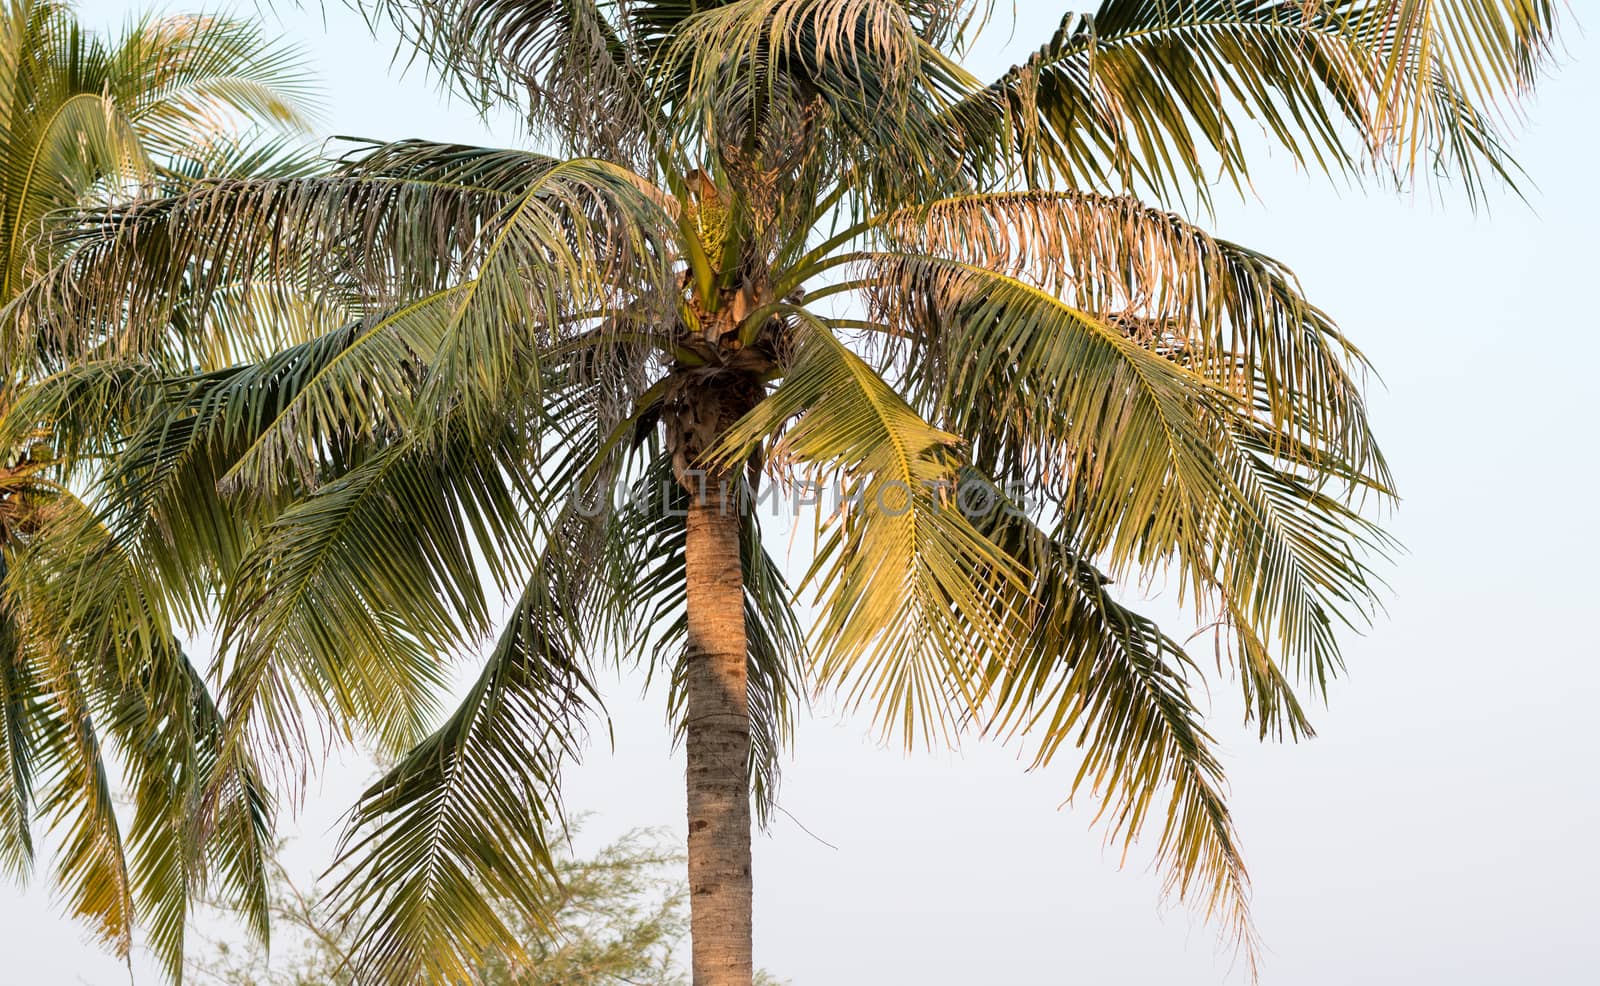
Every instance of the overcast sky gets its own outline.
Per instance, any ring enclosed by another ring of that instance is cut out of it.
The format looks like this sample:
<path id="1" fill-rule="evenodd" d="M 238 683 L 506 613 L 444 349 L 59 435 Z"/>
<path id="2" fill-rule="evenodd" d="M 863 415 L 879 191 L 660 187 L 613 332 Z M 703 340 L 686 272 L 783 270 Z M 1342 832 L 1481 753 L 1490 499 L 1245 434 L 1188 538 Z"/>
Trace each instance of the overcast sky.
<path id="1" fill-rule="evenodd" d="M 1214 687 L 1214 709 L 1266 944 L 1264 983 L 1300 986 L 1398 982 L 1467 985 L 1592 983 L 1600 902 L 1600 794 L 1595 790 L 1600 654 L 1593 632 L 1597 580 L 1596 353 L 1600 201 L 1593 184 L 1600 144 L 1600 43 L 1569 30 L 1564 68 L 1543 87 L 1516 148 L 1534 183 L 1527 206 L 1503 196 L 1477 216 L 1461 201 L 1360 193 L 1263 162 L 1252 201 L 1222 201 L 1210 225 L 1221 235 L 1284 258 L 1381 370 L 1372 412 L 1405 500 L 1391 527 L 1409 550 L 1390 572 L 1389 614 L 1368 635 L 1346 637 L 1348 673 L 1313 717 L 1321 735 L 1297 746 L 1260 746 L 1242 725 L 1231 681 Z M 1091 824 L 1093 802 L 1061 808 L 1073 763 L 1030 774 L 1011 752 L 975 744 L 957 753 L 907 755 L 874 742 L 864 721 L 823 705 L 803 727 L 783 785 L 784 817 L 756 845 L 758 963 L 801 986 L 1243 983 L 1210 929 L 1183 909 L 1160 904 L 1159 882 L 1136 849 L 1125 867 Z M 467 107 L 448 105 L 421 74 L 391 71 L 392 40 L 374 42 L 357 17 L 312 9 L 265 16 L 307 47 L 328 91 L 328 133 L 516 144 L 515 127 L 481 124 Z M 566 785 L 571 809 L 592 813 L 585 844 L 643 824 L 683 832 L 682 761 L 671 758 L 660 693 L 641 700 L 631 679 L 611 689 L 616 749 L 598 742 Z M 126 983 L 126 969 L 88 948 L 39 880 L 26 893 L 0 884 L 0 981 L 42 985 Z M 292 861 L 309 874 L 327 861 L 332 828 L 370 769 L 353 756 L 312 789 Z M 988 78 L 1045 40 L 1069 4 L 1018 0 L 1026 10 L 1008 46 L 1003 22 L 971 66 Z M 90 26 L 113 26 L 142 4 L 106 0 L 78 4 Z M 160 981 L 141 959 L 136 982 Z"/>

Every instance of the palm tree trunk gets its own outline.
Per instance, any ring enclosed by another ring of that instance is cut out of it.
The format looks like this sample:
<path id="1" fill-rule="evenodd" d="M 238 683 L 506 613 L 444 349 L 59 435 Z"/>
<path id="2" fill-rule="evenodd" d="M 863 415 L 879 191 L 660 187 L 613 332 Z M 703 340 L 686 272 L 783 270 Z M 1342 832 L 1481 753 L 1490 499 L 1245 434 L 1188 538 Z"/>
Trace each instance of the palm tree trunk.
<path id="1" fill-rule="evenodd" d="M 686 536 L 686 609 L 688 637 L 684 686 L 687 769 L 688 856 L 693 986 L 751 986 L 753 979 L 752 922 L 751 815 L 748 780 L 750 729 L 747 695 L 747 659 L 739 512 L 733 497 L 722 495 L 713 479 L 691 493 Z"/>

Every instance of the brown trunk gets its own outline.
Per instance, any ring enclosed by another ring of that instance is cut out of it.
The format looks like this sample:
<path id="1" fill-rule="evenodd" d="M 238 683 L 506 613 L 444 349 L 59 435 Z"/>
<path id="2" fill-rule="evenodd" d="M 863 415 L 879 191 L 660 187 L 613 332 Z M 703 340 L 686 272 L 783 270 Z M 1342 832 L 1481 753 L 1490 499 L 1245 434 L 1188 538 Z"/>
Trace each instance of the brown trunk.
<path id="1" fill-rule="evenodd" d="M 748 778 L 750 728 L 747 699 L 747 658 L 740 542 L 740 516 L 732 495 L 723 496 L 714 477 L 691 493 L 686 542 L 686 600 L 688 637 L 684 685 L 687 767 L 688 861 L 694 986 L 751 986 L 753 978 L 752 925 L 751 818 Z"/>

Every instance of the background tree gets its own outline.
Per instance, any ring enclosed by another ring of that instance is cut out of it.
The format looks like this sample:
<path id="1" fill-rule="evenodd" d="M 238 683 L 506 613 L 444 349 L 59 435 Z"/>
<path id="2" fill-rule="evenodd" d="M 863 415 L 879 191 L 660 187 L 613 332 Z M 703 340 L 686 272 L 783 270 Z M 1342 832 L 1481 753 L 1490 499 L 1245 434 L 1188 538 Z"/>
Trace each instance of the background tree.
<path id="1" fill-rule="evenodd" d="M 64 465 L 45 433 L 24 425 L 0 443 L 0 865 L 19 880 L 33 868 L 35 817 L 59 840 L 54 873 L 65 905 L 122 956 L 129 950 L 137 911 L 153 948 L 169 969 L 179 968 L 188 899 L 211 861 L 220 892 L 260 904 L 264 890 L 256 841 L 266 836 L 264 791 L 254 784 L 218 816 L 226 823 L 203 835 L 196 824 L 198 794 L 214 775 L 221 720 L 205 686 L 174 641 L 155 573 L 137 573 L 90 509 L 64 486 Z M 227 18 L 178 16 L 135 20 L 113 39 L 86 32 L 63 3 L 8 2 L 0 10 L 0 303 L 20 293 L 30 264 L 51 259 L 35 249 L 45 218 L 56 210 L 129 201 L 140 194 L 170 194 L 199 174 L 292 173 L 287 136 L 306 130 L 309 87 L 298 59 L 245 23 Z M 57 547 L 121 582 L 119 595 L 65 594 L 46 602 L 48 576 L 23 556 L 50 556 Z M 30 383 L 26 368 L 9 360 L 0 379 L 0 413 L 9 409 Z M 119 822 L 111 796 L 121 780 L 137 797 L 130 827 Z"/>
<path id="2" fill-rule="evenodd" d="M 1071 744 L 1117 838 L 1150 830 L 1173 892 L 1196 900 L 1254 955 L 1246 877 L 1212 744 L 1191 691 L 1201 668 L 1173 638 L 1111 596 L 1110 580 L 1171 575 L 1238 681 L 1263 737 L 1310 733 L 1294 685 L 1319 689 L 1339 667 L 1336 627 L 1369 617 L 1385 537 L 1360 511 L 1392 491 L 1361 400 L 1361 355 L 1278 261 L 1214 236 L 1167 208 L 1207 200 L 1215 177 L 1243 189 L 1257 155 L 1277 147 L 1307 169 L 1407 184 L 1420 169 L 1459 176 L 1470 191 L 1514 174 L 1500 132 L 1549 56 L 1557 5 L 1536 0 L 1105 0 L 1093 15 L 1072 14 L 1030 60 L 987 85 L 957 63 L 986 11 L 956 0 L 538 0 L 395 0 L 373 5 L 474 99 L 517 102 L 557 156 L 414 141 L 358 147 L 327 177 L 218 182 L 109 213 L 87 214 L 60 236 L 69 255 L 12 306 L 12 346 L 36 370 L 56 373 L 12 419 L 50 422 L 57 442 L 103 466 L 106 516 L 142 569 L 166 573 L 194 607 L 218 598 L 225 725 L 214 791 L 241 789 L 239 763 L 270 756 L 292 784 L 323 737 L 362 733 L 401 758 L 356 804 L 334 897 L 360 923 L 355 964 L 373 982 L 464 981 L 486 954 L 515 948 L 506 902 L 537 918 L 556 874 L 547 837 L 559 812 L 559 774 L 597 708 L 596 663 L 639 663 L 659 674 L 686 745 L 693 976 L 697 986 L 752 982 L 750 808 L 768 809 L 792 716 L 810 688 L 832 690 L 910 746 L 977 732 L 1021 744 L 1041 766 Z M 822 509 L 802 582 L 818 617 L 804 634 L 749 500 L 809 477 L 844 492 L 838 509 Z M 282 349 L 195 377 L 160 373 L 179 354 L 256 347 L 258 328 L 227 317 L 225 285 L 244 282 L 274 291 Z M 489 633 L 497 590 L 517 598 L 465 700 L 431 733 L 447 659 Z M 40 583 L 71 594 L 102 576 L 81 566 Z"/>
<path id="3" fill-rule="evenodd" d="M 534 925 L 510 908 L 504 917 L 531 960 L 526 964 L 492 952 L 470 979 L 476 986 L 680 986 L 685 980 L 674 959 L 688 931 L 686 891 L 678 874 L 684 860 L 654 832 L 631 832 L 584 858 L 573 856 L 563 840 L 555 861 L 562 889 L 558 898 L 547 903 L 548 920 Z M 190 961 L 190 981 L 219 986 L 346 986 L 356 981 L 351 960 L 355 947 L 353 925 L 329 908 L 316 888 L 301 889 L 277 856 L 272 864 L 272 908 L 276 938 L 270 957 L 262 947 L 216 942 L 209 954 Z M 770 976 L 758 975 L 758 982 L 777 986 Z"/>

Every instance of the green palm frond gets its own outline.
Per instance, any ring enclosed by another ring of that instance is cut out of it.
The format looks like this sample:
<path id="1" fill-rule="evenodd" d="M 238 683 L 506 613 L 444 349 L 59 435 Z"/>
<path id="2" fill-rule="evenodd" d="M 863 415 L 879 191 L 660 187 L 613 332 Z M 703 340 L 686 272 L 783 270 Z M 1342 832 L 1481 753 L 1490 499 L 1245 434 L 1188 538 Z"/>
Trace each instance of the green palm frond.
<path id="1" fill-rule="evenodd" d="M 363 338 L 301 394 L 323 406 L 361 407 L 374 383 L 381 392 L 398 390 L 395 382 L 368 382 L 363 375 L 398 373 L 408 362 L 428 368 L 416 391 L 420 424 L 459 404 L 486 415 L 520 393 L 542 347 L 558 343 L 589 312 L 621 305 L 613 284 L 636 284 L 644 297 L 667 276 L 655 237 L 672 225 L 657 194 L 617 167 L 596 161 L 557 161 L 521 152 L 469 152 L 446 145 L 380 147 L 327 178 L 221 181 L 109 215 L 84 215 L 83 224 L 63 234 L 72 258 L 32 284 L 12 310 L 20 337 L 49 339 L 57 362 L 90 352 L 131 357 L 164 353 L 173 345 L 174 311 L 181 303 L 182 321 L 203 334 L 214 303 L 236 312 L 235 287 L 250 282 L 272 285 L 280 298 L 310 295 L 315 310 L 359 310 L 369 315 Z M 130 312 L 122 299 L 128 287 L 157 279 L 161 286 Z"/>
<path id="2" fill-rule="evenodd" d="M 446 447 L 401 445 L 375 452 L 344 475 L 290 505 L 257 533 L 231 582 L 221 608 L 225 650 L 236 649 L 235 662 L 222 693 L 224 707 L 235 729 L 264 728 L 271 747 L 282 753 L 301 748 L 300 705 L 292 690 L 296 685 L 337 723 L 353 723 L 376 732 L 373 738 L 389 751 L 409 748 L 431 719 L 434 697 L 445 676 L 443 660 L 487 629 L 490 616 L 478 570 L 481 565 L 504 580 L 531 554 L 520 524 L 523 502 L 508 471 L 520 468 L 521 435 L 508 432 L 497 440 L 460 425 Z"/>
<path id="3" fill-rule="evenodd" d="M 1396 2 L 1389 0 L 1104 0 L 1093 14 L 1068 14 L 1055 35 L 1031 59 L 953 109 L 950 117 L 980 173 L 996 179 L 1018 174 L 1036 186 L 1062 184 L 1087 190 L 1153 189 L 1163 197 L 1196 193 L 1204 200 L 1212 175 L 1218 172 L 1241 189 L 1248 180 L 1251 143 L 1235 121 L 1248 118 L 1306 168 L 1338 174 L 1374 167 L 1404 182 L 1424 166 L 1460 175 L 1475 198 L 1488 178 L 1516 175 L 1498 132 L 1515 99 L 1531 86 L 1550 56 L 1560 6 L 1555 0 L 1509 3 L 1487 0 Z"/>
<path id="4" fill-rule="evenodd" d="M 542 567 L 531 578 L 477 681 L 448 722 L 417 746 L 362 796 L 352 814 L 339 860 L 345 871 L 332 894 L 342 907 L 360 919 L 359 968 L 379 982 L 466 981 L 476 961 L 486 952 L 519 947 L 499 911 L 505 901 L 531 911 L 529 919 L 540 919 L 534 903 L 543 899 L 555 872 L 548 842 L 551 823 L 560 817 L 554 794 L 562 762 L 577 755 L 583 714 L 594 693 L 583 670 L 561 644 L 571 632 Z"/>
<path id="5" fill-rule="evenodd" d="M 111 42 L 80 29 L 67 7 L 48 3 L 14 2 L 0 13 L 0 32 L 6 34 L 0 128 L 0 197 L 4 203 L 0 234 L 5 253 L 0 299 L 7 301 L 22 287 L 34 240 L 49 212 L 76 207 L 89 198 L 116 198 L 149 183 L 187 159 L 212 156 L 257 124 L 297 135 L 306 131 L 314 95 L 298 57 L 247 22 L 223 17 L 147 17 L 130 26 L 123 36 Z"/>
<path id="6" fill-rule="evenodd" d="M 635 165 L 647 162 L 665 128 L 646 98 L 641 49 L 632 42 L 625 6 L 603 0 L 536 0 L 532 2 L 497 0 L 417 4 L 385 1 L 374 4 L 456 89 L 482 106 L 515 101 L 537 133 L 557 139 L 578 154 L 592 154 Z"/>
<path id="7" fill-rule="evenodd" d="M 249 450 L 255 448 L 297 388 L 352 337 L 351 328 L 284 350 L 266 360 L 194 378 L 162 380 L 140 363 L 106 362 L 64 371 L 28 389 L 15 414 L 53 422 L 57 446 L 75 455 L 97 454 L 97 478 L 102 487 L 100 519 L 175 591 L 173 602 L 190 626 L 208 621 L 217 586 L 240 566 L 255 527 L 268 521 L 293 492 L 307 490 L 330 469 L 329 460 L 349 464 L 338 431 L 308 439 L 274 482 L 253 488 L 249 497 L 219 496 L 222 480 Z M 117 392 L 102 405 L 87 404 L 85 398 Z M 94 410 L 76 414 L 62 412 L 88 406 Z"/>
<path id="8" fill-rule="evenodd" d="M 4 615 L 5 807 L 4 861 L 20 875 L 31 864 L 33 819 L 57 832 L 55 876 L 64 903 L 119 954 L 127 955 L 137 914 L 149 944 L 174 979 L 179 975 L 189 904 L 212 868 L 225 895 L 245 906 L 258 933 L 265 934 L 264 884 L 259 878 L 267 803 L 246 764 L 233 763 L 240 810 L 222 809 L 212 832 L 196 828 L 195 800 L 218 768 L 220 719 L 172 636 L 174 595 L 61 483 L 96 476 L 95 461 L 119 446 L 131 415 L 145 412 L 154 385 L 149 367 L 87 368 L 47 396 L 29 393 L 14 350 L 5 359 L 6 476 L 27 467 L 30 490 L 3 490 Z M 115 200 L 221 166 L 292 160 L 291 141 L 305 129 L 311 96 L 299 61 L 248 23 L 224 17 L 142 19 L 111 41 L 81 29 L 66 6 L 18 1 L 0 11 L 0 300 L 14 301 L 32 265 L 46 266 L 61 256 L 37 238 L 55 211 Z M 124 786 L 136 803 L 125 832 L 111 797 Z"/>
<path id="9" fill-rule="evenodd" d="M 824 322 L 807 320 L 793 363 L 774 392 L 730 430 L 714 456 L 727 464 L 745 461 L 752 446 L 770 442 L 768 462 L 833 486 L 842 501 L 835 512 L 819 511 L 815 562 L 799 588 L 817 592 L 822 616 L 812 635 L 819 684 L 845 687 L 856 703 L 870 700 L 885 731 L 898 731 L 909 744 L 953 726 L 943 718 L 941 692 L 967 678 L 965 662 L 995 631 L 986 598 L 1001 584 L 1019 577 L 949 503 L 957 475 L 959 439 L 925 422 L 868 364 L 842 344 Z"/>
<path id="10" fill-rule="evenodd" d="M 949 30 L 947 5 L 909 4 L 892 0 L 748 0 L 703 7 L 676 23 L 654 48 L 649 70 L 664 109 L 678 129 L 677 137 L 691 152 L 716 157 L 742 184 L 759 186 L 785 174 L 806 199 L 796 205 L 809 209 L 820 186 L 834 185 L 854 193 L 844 204 L 863 213 L 966 188 L 951 126 L 943 115 L 980 84 L 928 39 Z"/>
<path id="11" fill-rule="evenodd" d="M 34 711 L 53 726 L 31 725 L 29 742 L 54 769 L 60 788 L 41 795 L 42 805 L 64 815 L 67 800 L 86 800 L 77 825 L 75 861 L 62 877 L 89 880 L 127 877 L 126 896 L 135 903 L 150 942 L 170 972 L 179 969 L 188 908 L 214 871 L 218 889 L 249 916 L 257 933 L 265 936 L 264 853 L 268 846 L 268 801 L 251 764 L 241 753 L 223 749 L 223 723 L 204 682 L 173 639 L 162 583 L 81 503 L 63 494 L 30 525 L 28 547 L 7 583 L 6 609 L 19 629 L 17 655 L 23 670 L 49 686 L 34 700 Z M 83 787 L 105 771 L 93 761 L 107 742 L 122 766 L 136 805 L 124 846 L 110 819 L 97 819 L 97 795 Z M 86 900 L 94 895 L 104 921 L 114 924 L 124 903 L 80 890 Z M 218 793 L 217 811 L 201 813 L 202 797 Z M 42 729 L 51 742 L 32 739 Z"/>
<path id="12" fill-rule="evenodd" d="M 1248 712 L 1257 718 L 1262 736 L 1287 729 L 1292 737 L 1313 733 L 1291 688 L 1291 682 L 1308 683 L 1325 696 L 1328 679 L 1343 667 L 1336 633 L 1343 629 L 1363 629 L 1375 614 L 1383 582 L 1373 566 L 1396 550 L 1397 543 L 1345 496 L 1326 487 L 1345 482 L 1336 458 L 1321 453 L 1312 468 L 1283 457 L 1281 435 L 1248 419 L 1231 426 L 1232 446 L 1222 454 L 1245 507 L 1232 539 L 1214 547 L 1203 584 L 1215 588 L 1220 625 L 1231 641 Z M 1280 668 L 1274 654 L 1288 663 L 1288 676 Z"/>
<path id="13" fill-rule="evenodd" d="M 1203 622 L 1221 620 L 1235 642 L 1237 664 L 1262 729 L 1310 732 L 1284 678 L 1267 655 L 1269 642 L 1289 657 L 1300 680 L 1321 683 L 1341 665 L 1333 629 L 1367 621 L 1380 586 L 1369 564 L 1393 546 L 1357 509 L 1324 487 L 1383 490 L 1364 440 L 1347 453 L 1336 441 L 1308 442 L 1303 435 L 1319 433 L 1297 414 L 1275 429 L 1265 385 L 1254 388 L 1254 409 L 1182 363 L 1138 344 L 1114 325 L 1004 274 L 948 261 L 899 256 L 883 260 L 880 270 L 898 289 L 890 298 L 909 307 L 885 312 L 914 336 L 909 363 L 912 384 L 945 428 L 971 437 L 976 464 L 1008 483 L 1024 481 L 1054 492 L 1064 527 L 1085 557 L 1104 558 L 1117 576 L 1176 565 L 1180 589 Z"/>
<path id="14" fill-rule="evenodd" d="M 1389 486 L 1387 469 L 1367 424 L 1359 382 L 1351 374 L 1365 369 L 1365 361 L 1326 314 L 1306 300 L 1294 275 L 1277 260 L 1212 236 L 1174 215 L 1129 199 L 1070 192 L 978 194 L 937 202 L 924 210 L 908 211 L 894 221 L 891 238 L 903 247 L 966 263 L 1025 281 L 1118 326 L 1137 343 L 1194 369 L 1208 381 L 1260 407 L 1274 428 L 1297 435 L 1308 448 L 1324 448 L 1347 461 L 1380 492 Z"/>
<path id="15" fill-rule="evenodd" d="M 776 560 L 762 547 L 759 524 L 753 514 L 745 520 L 741 541 L 745 579 L 745 625 L 749 654 L 747 681 L 751 727 L 751 790 L 759 824 L 769 824 L 778 802 L 782 758 L 792 746 L 796 718 L 807 707 L 809 658 L 804 634 L 791 605 L 793 594 Z"/>
<path id="16" fill-rule="evenodd" d="M 138 564 L 129 544 L 118 540 L 88 504 L 69 494 L 58 494 L 34 510 L 24 550 L 14 551 L 5 591 L 7 602 L 23 632 L 24 648 L 45 656 L 51 678 L 63 673 L 60 667 L 96 668 L 96 676 L 86 676 L 90 685 L 99 684 L 99 668 L 120 684 L 134 683 L 148 658 L 168 646 L 177 633 L 168 591 L 156 572 Z"/>
<path id="17" fill-rule="evenodd" d="M 38 792 L 39 814 L 60 842 L 55 855 L 54 880 L 72 915 L 86 922 L 98 939 L 124 958 L 132 945 L 134 913 L 133 884 L 99 732 L 88 706 L 89 698 L 82 682 L 70 668 L 53 669 L 45 700 L 35 721 L 43 758 L 51 766 L 40 778 Z"/>
<path id="18" fill-rule="evenodd" d="M 19 645 L 18 631 L 7 605 L 0 609 L 0 867 L 14 879 L 22 879 L 31 871 L 35 853 L 32 831 L 32 812 L 35 777 L 35 725 L 41 693 L 36 672 Z M 9 567 L 0 553 L 0 577 L 8 574 Z"/>
<path id="19" fill-rule="evenodd" d="M 989 690 L 987 729 L 1033 746 L 1033 766 L 1048 765 L 1069 742 L 1082 759 L 1071 786 L 1074 795 L 1087 788 L 1104 802 L 1099 816 L 1108 820 L 1108 836 L 1130 850 L 1148 826 L 1160 826 L 1155 852 L 1169 891 L 1181 899 L 1199 898 L 1208 915 L 1216 914 L 1254 969 L 1257 942 L 1249 908 L 1249 882 L 1225 796 L 1223 769 L 1189 688 L 1200 667 L 1151 621 L 1113 600 L 1107 578 L 1060 537 L 1047 534 L 984 478 L 968 473 L 966 481 L 986 490 L 988 509 L 977 523 L 1031 578 L 1026 595 L 1032 618 L 1018 629 L 1014 647 L 992 653 L 982 676 Z"/>
<path id="20" fill-rule="evenodd" d="M 74 93 L 49 109 L 27 147 L 19 155 L 5 155 L 1 177 L 6 187 L 5 280 L 0 285 L 1 297 L 13 297 L 21 283 L 21 271 L 27 261 L 30 237 L 38 233 L 38 220 L 52 210 L 74 203 L 101 174 L 125 175 L 136 181 L 152 177 L 153 165 L 134 125 L 98 93 Z"/>
<path id="21" fill-rule="evenodd" d="M 270 848 L 268 799 L 249 760 L 223 749 L 223 722 L 201 678 L 171 636 L 149 639 L 163 632 L 156 589 L 83 507 L 62 499 L 55 506 L 68 530 L 41 529 L 8 591 L 7 609 L 20 617 L 18 660 L 24 673 L 48 684 L 34 695 L 28 733 L 33 771 L 49 767 L 40 795 L 41 813 L 56 826 L 67 825 L 70 844 L 56 876 L 76 902 L 77 911 L 98 921 L 108 941 L 121 950 L 136 913 L 149 945 L 171 975 L 179 975 L 190 906 L 209 882 L 248 917 L 256 934 L 266 936 L 265 853 Z M 98 801 L 112 782 L 104 762 L 109 751 L 120 765 L 135 807 L 127 831 L 122 831 L 113 806 Z M 101 536 L 97 550 L 89 551 L 76 542 L 87 532 Z M 203 812 L 202 798 L 219 790 L 217 811 Z M 92 560 L 92 572 L 77 568 L 83 558 Z"/>
<path id="22" fill-rule="evenodd" d="M 149 947 L 174 981 L 182 977 L 186 932 L 193 904 L 212 883 L 221 898 L 245 916 L 255 936 L 266 942 L 268 932 L 266 865 L 272 850 L 270 804 L 251 763 L 224 750 L 224 724 L 200 675 L 175 644 L 164 649 L 165 659 L 148 664 L 142 680 L 132 687 L 108 687 L 106 723 L 126 764 L 134 810 L 128 830 L 128 847 L 139 926 Z M 207 812 L 204 798 L 216 790 L 216 812 Z"/>
<path id="23" fill-rule="evenodd" d="M 1106 556 L 1115 571 L 1162 561 L 1179 549 L 1203 545 L 1217 506 L 1237 499 L 1230 479 L 1213 451 L 1237 399 L 1196 373 L 1137 344 L 1109 322 L 1015 278 L 959 261 L 905 254 L 885 254 L 870 261 L 875 303 L 882 319 L 910 338 L 913 384 L 919 401 L 942 427 L 972 440 L 974 462 L 1004 481 L 1027 478 L 1056 493 L 1078 522 L 1082 548 L 1093 556 Z"/>
<path id="24" fill-rule="evenodd" d="M 57 786 L 40 788 L 41 814 L 71 828 L 71 848 L 58 869 L 58 878 L 79 901 L 79 912 L 97 918 L 115 947 L 136 913 L 147 942 L 171 975 L 179 976 L 190 907 L 208 884 L 247 916 L 256 935 L 266 937 L 265 855 L 270 846 L 269 800 L 245 754 L 225 747 L 223 722 L 201 677 L 174 640 L 170 613 L 183 609 L 165 591 L 173 583 L 139 560 L 137 540 L 120 540 L 87 505 L 58 490 L 29 514 L 17 564 L 8 574 L 4 607 L 16 645 L 11 675 L 32 721 L 20 723 L 32 758 L 24 782 L 46 765 Z M 98 805 L 99 787 L 112 783 L 104 752 L 112 753 L 135 806 L 126 832 L 120 831 L 114 809 Z M 28 681 L 48 683 L 42 691 Z"/>
<path id="25" fill-rule="evenodd" d="M 105 74 L 110 95 L 125 111 L 155 156 L 169 159 L 204 148 L 206 136 L 214 132 L 220 116 L 301 133 L 311 130 L 320 94 L 301 54 L 251 21 L 211 15 L 145 16 L 133 24 L 107 54 Z"/>

